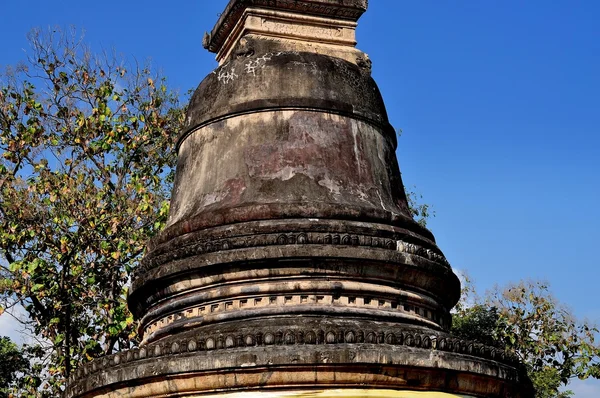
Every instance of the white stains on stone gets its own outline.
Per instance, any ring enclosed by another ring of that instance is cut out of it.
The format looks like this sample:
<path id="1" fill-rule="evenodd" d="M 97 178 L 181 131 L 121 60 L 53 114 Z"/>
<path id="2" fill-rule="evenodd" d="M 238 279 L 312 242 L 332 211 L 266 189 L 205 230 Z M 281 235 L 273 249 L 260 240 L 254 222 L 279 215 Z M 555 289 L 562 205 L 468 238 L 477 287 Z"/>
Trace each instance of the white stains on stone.
<path id="1" fill-rule="evenodd" d="M 277 179 L 281 181 L 289 181 L 297 175 L 301 174 L 313 179 L 317 179 L 319 174 L 322 174 L 323 171 L 310 166 L 306 167 L 304 165 L 300 167 L 286 166 L 274 173 L 269 173 L 268 178 Z M 328 189 L 333 195 L 341 195 L 342 185 L 337 181 L 325 175 L 317 181 L 318 184 Z"/>
<path id="2" fill-rule="evenodd" d="M 249 60 L 245 65 L 245 71 L 247 74 L 251 74 L 255 77 L 257 69 L 263 69 L 265 66 L 267 61 L 271 60 L 273 56 L 277 56 L 281 53 L 276 54 L 272 54 L 268 53 L 263 55 L 262 56 L 252 60 Z"/>
<path id="3" fill-rule="evenodd" d="M 240 76 L 236 74 L 235 68 L 232 67 L 231 69 L 223 68 L 220 69 L 217 74 L 217 78 L 220 83 L 227 84 L 235 80 L 235 79 Z"/>
<path id="4" fill-rule="evenodd" d="M 228 66 L 231 64 L 227 63 L 212 72 L 212 74 L 216 75 L 219 82 L 224 84 L 228 84 L 240 76 L 236 72 L 235 68 Z"/>
<path id="5" fill-rule="evenodd" d="M 335 181 L 327 177 L 325 177 L 318 181 L 319 185 L 324 187 L 326 188 L 335 195 L 340 195 L 341 193 L 341 186 Z"/>
<path id="6" fill-rule="evenodd" d="M 254 76 L 256 76 L 256 71 L 260 69 L 264 69 L 266 65 L 267 61 L 271 61 L 274 57 L 278 57 L 285 54 L 289 54 L 291 52 L 277 52 L 275 53 L 267 53 L 255 59 L 250 59 L 245 65 L 245 72 Z M 316 69 L 316 63 L 315 66 Z"/>
<path id="7" fill-rule="evenodd" d="M 227 192 L 215 192 L 207 194 L 206 194 L 202 196 L 201 202 L 203 206 L 208 206 L 212 204 L 220 202 L 227 196 Z"/>
<path id="8" fill-rule="evenodd" d="M 285 54 L 300 54 L 297 52 L 278 52 L 274 53 L 267 53 L 253 59 L 249 59 L 247 63 L 244 66 L 244 73 L 256 76 L 256 72 L 261 69 L 264 69 L 268 61 L 272 60 L 274 57 L 278 57 Z M 230 67 L 228 62 L 218 69 L 212 72 L 213 74 L 217 75 L 217 78 L 220 83 L 227 84 L 235 80 L 239 75 L 234 67 Z M 318 71 L 316 63 L 312 62 L 311 66 L 315 73 Z"/>
<path id="9" fill-rule="evenodd" d="M 358 123 L 351 123 L 351 128 L 353 139 L 353 146 L 354 156 L 357 167 L 358 174 L 359 180 L 361 177 L 361 170 L 362 166 L 361 161 L 361 157 L 360 150 L 358 144 L 358 137 L 357 137 L 359 126 L 358 128 Z"/>
<path id="10" fill-rule="evenodd" d="M 271 174 L 271 177 L 275 179 L 279 179 L 282 181 L 287 181 L 293 178 L 296 173 L 298 170 L 297 168 L 286 166 L 280 170 L 276 173 Z"/>
<path id="11" fill-rule="evenodd" d="M 387 152 L 387 145 L 383 136 L 379 135 L 377 138 L 376 142 L 377 148 L 377 158 L 380 162 L 380 163 L 384 169 L 386 164 L 387 166 L 387 162 L 383 155 Z"/>
<path id="12" fill-rule="evenodd" d="M 357 191 L 353 191 L 353 192 L 362 202 L 371 203 L 369 199 L 369 197 L 364 191 L 360 190 L 355 190 Z"/>
<path id="13" fill-rule="evenodd" d="M 257 70 L 260 66 L 256 61 L 252 60 L 250 60 L 245 66 L 245 72 L 248 74 L 252 73 L 253 76 L 255 76 L 256 72 L 256 68 Z M 262 68 L 264 68 L 264 65 L 262 65 Z"/>
<path id="14" fill-rule="evenodd" d="M 376 189 L 377 195 L 379 198 L 381 206 L 384 210 L 388 210 L 385 205 L 381 195 L 378 189 L 377 191 Z M 379 183 L 381 187 L 382 185 L 381 180 Z"/>

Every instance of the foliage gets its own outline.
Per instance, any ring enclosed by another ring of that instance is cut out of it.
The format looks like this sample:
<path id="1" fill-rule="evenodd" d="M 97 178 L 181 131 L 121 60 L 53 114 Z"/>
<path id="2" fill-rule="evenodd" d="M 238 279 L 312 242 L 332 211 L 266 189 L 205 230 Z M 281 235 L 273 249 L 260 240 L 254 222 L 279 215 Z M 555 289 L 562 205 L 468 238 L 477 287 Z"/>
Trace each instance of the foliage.
<path id="1" fill-rule="evenodd" d="M 483 299 L 476 298 L 470 305 L 460 304 L 454 316 L 452 332 L 458 336 L 479 341 L 486 344 L 500 345 L 511 351 L 525 364 L 536 391 L 536 398 L 565 398 L 572 395 L 571 391 L 560 392 L 559 389 L 567 385 L 572 378 L 585 379 L 589 377 L 600 378 L 600 345 L 594 341 L 599 329 L 586 322 L 576 320 L 568 310 L 553 298 L 547 285 L 539 282 L 522 282 L 510 285 L 503 289 L 496 288 Z"/>
<path id="2" fill-rule="evenodd" d="M 431 210 L 431 205 L 422 202 L 423 198 L 424 197 L 416 192 L 416 187 L 413 186 L 412 190 L 407 190 L 406 193 L 408 201 L 409 208 L 413 217 L 421 226 L 425 227 L 427 226 L 427 222 L 430 218 L 435 216 L 435 212 Z"/>
<path id="3" fill-rule="evenodd" d="M 452 333 L 465 339 L 474 340 L 487 345 L 496 346 L 500 343 L 496 336 L 496 330 L 500 316 L 496 308 L 491 308 L 484 305 L 478 304 L 469 308 L 459 315 L 453 316 Z"/>
<path id="4" fill-rule="evenodd" d="M 139 261 L 146 241 L 161 228 L 166 220 L 174 159 L 173 144 L 185 116 L 177 96 L 167 89 L 164 79 L 152 72 L 149 67 L 129 66 L 112 55 L 94 56 L 73 33 L 54 32 L 44 35 L 36 31 L 30 35 L 31 55 L 29 62 L 5 73 L 0 85 L 0 248 L 5 261 L 2 265 L 0 291 L 4 308 L 20 305 L 26 310 L 29 324 L 40 340 L 37 365 L 39 372 L 33 376 L 30 384 L 31 396 L 56 396 L 75 365 L 135 344 L 136 331 L 132 317 L 125 305 L 126 286 L 129 274 Z"/>
<path id="5" fill-rule="evenodd" d="M 9 389 L 17 383 L 17 374 L 26 372 L 29 368 L 29 362 L 24 352 L 14 343 L 7 337 L 0 337 L 0 398 L 4 398 L 9 396 Z"/>

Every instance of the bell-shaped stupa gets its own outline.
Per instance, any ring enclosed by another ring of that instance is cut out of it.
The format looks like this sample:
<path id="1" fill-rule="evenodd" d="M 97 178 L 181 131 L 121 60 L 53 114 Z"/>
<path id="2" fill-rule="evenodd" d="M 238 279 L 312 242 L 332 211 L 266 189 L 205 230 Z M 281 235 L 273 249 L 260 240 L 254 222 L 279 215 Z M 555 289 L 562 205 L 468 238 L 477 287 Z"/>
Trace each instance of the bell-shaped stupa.
<path id="1" fill-rule="evenodd" d="M 202 397 L 206 396 L 291 397 L 413 397 L 416 391 L 437 392 L 432 396 L 527 397 L 532 393 L 513 359 L 500 349 L 458 339 L 448 333 L 451 323 L 450 309 L 459 301 L 460 283 L 429 231 L 411 219 L 396 157 L 396 134 L 388 119 L 382 97 L 372 77 L 369 56 L 356 49 L 355 31 L 359 17 L 367 10 L 367 0 L 231 0 L 212 32 L 204 37 L 205 48 L 216 53 L 220 66 L 202 81 L 192 98 L 187 115 L 187 127 L 178 140 L 178 162 L 168 225 L 153 241 L 132 283 L 128 306 L 140 321 L 141 347 L 83 366 L 72 380 L 67 397 Z"/>

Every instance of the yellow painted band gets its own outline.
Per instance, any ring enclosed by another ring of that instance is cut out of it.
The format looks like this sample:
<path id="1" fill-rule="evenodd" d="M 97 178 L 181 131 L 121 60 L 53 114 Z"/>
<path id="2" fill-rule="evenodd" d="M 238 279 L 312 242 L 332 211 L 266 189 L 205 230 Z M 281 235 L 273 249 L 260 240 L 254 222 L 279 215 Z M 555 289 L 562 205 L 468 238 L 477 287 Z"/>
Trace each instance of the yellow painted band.
<path id="1" fill-rule="evenodd" d="M 297 391 L 291 392 L 280 391 L 278 392 L 245 392 L 215 395 L 201 396 L 204 398 L 470 398 L 470 396 L 439 392 L 402 391 L 398 390 L 366 389 L 335 389 L 331 390 Z"/>

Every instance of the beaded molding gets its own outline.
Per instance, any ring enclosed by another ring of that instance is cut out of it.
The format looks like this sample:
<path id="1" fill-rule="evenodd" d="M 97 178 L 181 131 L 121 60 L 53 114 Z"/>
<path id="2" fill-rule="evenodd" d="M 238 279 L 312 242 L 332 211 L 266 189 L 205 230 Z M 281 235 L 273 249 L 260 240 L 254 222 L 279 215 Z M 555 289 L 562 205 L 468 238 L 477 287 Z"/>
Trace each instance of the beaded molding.
<path id="1" fill-rule="evenodd" d="M 426 333 L 411 329 L 393 328 L 394 331 L 386 330 L 356 330 L 348 329 L 328 330 L 320 329 L 314 330 L 278 329 L 244 334 L 240 333 L 223 333 L 211 334 L 203 333 L 191 338 L 172 339 L 168 341 L 163 340 L 141 347 L 95 360 L 80 367 L 69 378 L 70 390 L 77 389 L 76 381 L 80 380 L 88 376 L 113 367 L 142 360 L 180 354 L 232 349 L 244 347 L 260 347 L 294 345 L 376 344 L 403 346 L 464 354 L 496 361 L 510 365 L 515 365 L 519 362 L 514 355 L 502 349 L 456 338 L 449 335 Z"/>

